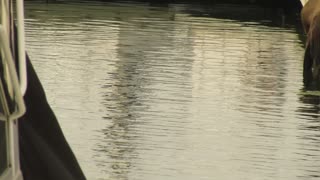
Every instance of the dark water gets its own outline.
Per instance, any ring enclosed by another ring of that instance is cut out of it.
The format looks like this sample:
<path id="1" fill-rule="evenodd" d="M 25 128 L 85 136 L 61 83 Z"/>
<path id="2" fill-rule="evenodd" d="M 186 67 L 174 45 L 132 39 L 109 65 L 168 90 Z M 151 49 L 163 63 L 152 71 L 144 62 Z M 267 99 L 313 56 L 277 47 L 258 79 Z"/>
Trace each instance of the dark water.
<path id="1" fill-rule="evenodd" d="M 312 179 L 320 176 L 320 121 L 319 117 L 320 105 L 319 91 L 303 91 L 302 69 L 304 49 L 300 36 L 294 27 L 289 25 L 279 26 L 279 20 L 271 21 L 271 15 L 266 10 L 247 7 L 218 5 L 213 7 L 182 4 L 174 4 L 167 6 L 151 6 L 147 4 L 135 3 L 53 3 L 49 4 L 26 2 L 26 16 L 27 48 L 46 91 L 49 100 L 77 157 L 89 180 L 164 180 L 192 180 L 196 179 L 239 180 L 278 180 Z"/>

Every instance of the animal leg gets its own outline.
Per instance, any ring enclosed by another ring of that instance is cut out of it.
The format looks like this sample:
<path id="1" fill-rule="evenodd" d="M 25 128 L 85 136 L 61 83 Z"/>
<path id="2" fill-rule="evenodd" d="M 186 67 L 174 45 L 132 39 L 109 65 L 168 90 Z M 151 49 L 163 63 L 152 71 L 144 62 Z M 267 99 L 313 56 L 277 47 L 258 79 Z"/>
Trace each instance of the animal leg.
<path id="1" fill-rule="evenodd" d="M 311 45 L 307 45 L 305 52 L 304 59 L 303 73 L 304 83 L 309 84 L 309 82 L 311 82 L 313 78 L 312 68 L 313 66 L 313 58 L 311 57 L 310 46 Z"/>

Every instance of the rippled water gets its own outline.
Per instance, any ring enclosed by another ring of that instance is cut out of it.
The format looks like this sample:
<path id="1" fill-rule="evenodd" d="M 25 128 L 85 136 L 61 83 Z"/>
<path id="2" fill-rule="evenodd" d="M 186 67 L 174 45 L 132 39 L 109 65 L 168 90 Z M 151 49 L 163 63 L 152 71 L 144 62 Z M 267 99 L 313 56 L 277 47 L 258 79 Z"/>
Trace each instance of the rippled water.
<path id="1" fill-rule="evenodd" d="M 128 179 L 143 180 L 181 180 L 195 179 L 240 180 L 308 179 L 319 177 L 320 157 L 320 100 L 318 91 L 303 91 L 302 69 L 304 49 L 301 37 L 293 26 L 279 26 L 271 21 L 270 15 L 262 9 L 249 7 L 218 5 L 211 7 L 182 4 L 172 4 L 168 6 L 156 6 L 139 3 L 52 3 L 26 2 L 26 16 L 27 48 L 46 91 L 48 98 L 75 153 L 89 180 L 124 180 Z"/>

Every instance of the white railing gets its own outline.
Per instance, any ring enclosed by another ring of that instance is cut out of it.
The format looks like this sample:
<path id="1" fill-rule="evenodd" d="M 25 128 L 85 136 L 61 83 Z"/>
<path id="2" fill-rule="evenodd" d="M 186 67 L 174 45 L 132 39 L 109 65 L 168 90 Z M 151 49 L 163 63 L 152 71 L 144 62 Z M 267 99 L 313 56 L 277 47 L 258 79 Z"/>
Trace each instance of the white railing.
<path id="1" fill-rule="evenodd" d="M 11 12 L 13 4 L 11 0 L 0 0 L 0 67 L 1 65 L 0 74 L 0 114 L 0 121 L 3 121 L 2 125 L 5 126 L 6 136 L 7 158 L 8 162 L 0 162 L 1 163 L 7 163 L 5 171 L 0 176 L 0 180 L 21 180 L 23 179 L 20 167 L 19 153 L 18 132 L 18 123 L 17 119 L 25 113 L 25 107 L 23 97 L 27 88 L 26 63 L 25 57 L 24 30 L 23 0 L 16 0 L 17 28 L 17 42 L 11 42 L 14 29 L 13 30 L 12 24 L 13 12 Z M 17 61 L 19 69 L 16 71 L 16 66 L 14 61 L 11 47 L 13 43 L 17 43 L 18 61 Z"/>
<path id="2" fill-rule="evenodd" d="M 18 45 L 19 69 L 20 87 L 22 95 L 24 95 L 26 91 L 27 87 L 27 82 L 26 63 L 25 43 L 25 39 L 24 20 L 24 5 L 23 0 L 17 0 L 16 5 L 17 17 L 17 21 L 18 41 Z"/>
<path id="3" fill-rule="evenodd" d="M 10 121 L 16 119 L 20 117 L 25 113 L 25 109 L 24 102 L 21 91 L 20 90 L 17 73 L 10 48 L 9 37 L 10 36 L 6 33 L 4 25 L 0 25 L 0 51 L 2 56 L 3 76 L 4 74 L 6 80 L 5 84 L 1 83 L 2 88 L 6 88 L 8 93 L 6 94 L 0 90 L 0 96 L 1 100 L 0 101 L 4 101 L 4 105 L 3 109 L 4 113 L 4 120 L 8 120 Z M 7 107 L 10 102 L 7 101 L 12 101 L 15 105 L 13 106 L 15 106 L 13 110 L 11 110 Z M 1 116 L 0 114 L 0 118 L 1 120 Z"/>

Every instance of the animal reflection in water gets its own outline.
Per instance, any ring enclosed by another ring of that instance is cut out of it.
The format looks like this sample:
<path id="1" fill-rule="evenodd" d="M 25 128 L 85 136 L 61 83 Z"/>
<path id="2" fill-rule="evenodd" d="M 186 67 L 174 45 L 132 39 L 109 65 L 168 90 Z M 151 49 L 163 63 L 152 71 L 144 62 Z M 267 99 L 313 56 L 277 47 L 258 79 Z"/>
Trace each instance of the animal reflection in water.
<path id="1" fill-rule="evenodd" d="M 311 84 L 312 83 L 320 84 L 320 78 L 319 74 L 320 70 L 320 0 L 309 0 L 305 5 L 302 10 L 301 13 L 301 18 L 304 29 L 307 34 L 306 48 L 305 52 L 304 61 L 304 81 L 307 86 Z"/>

